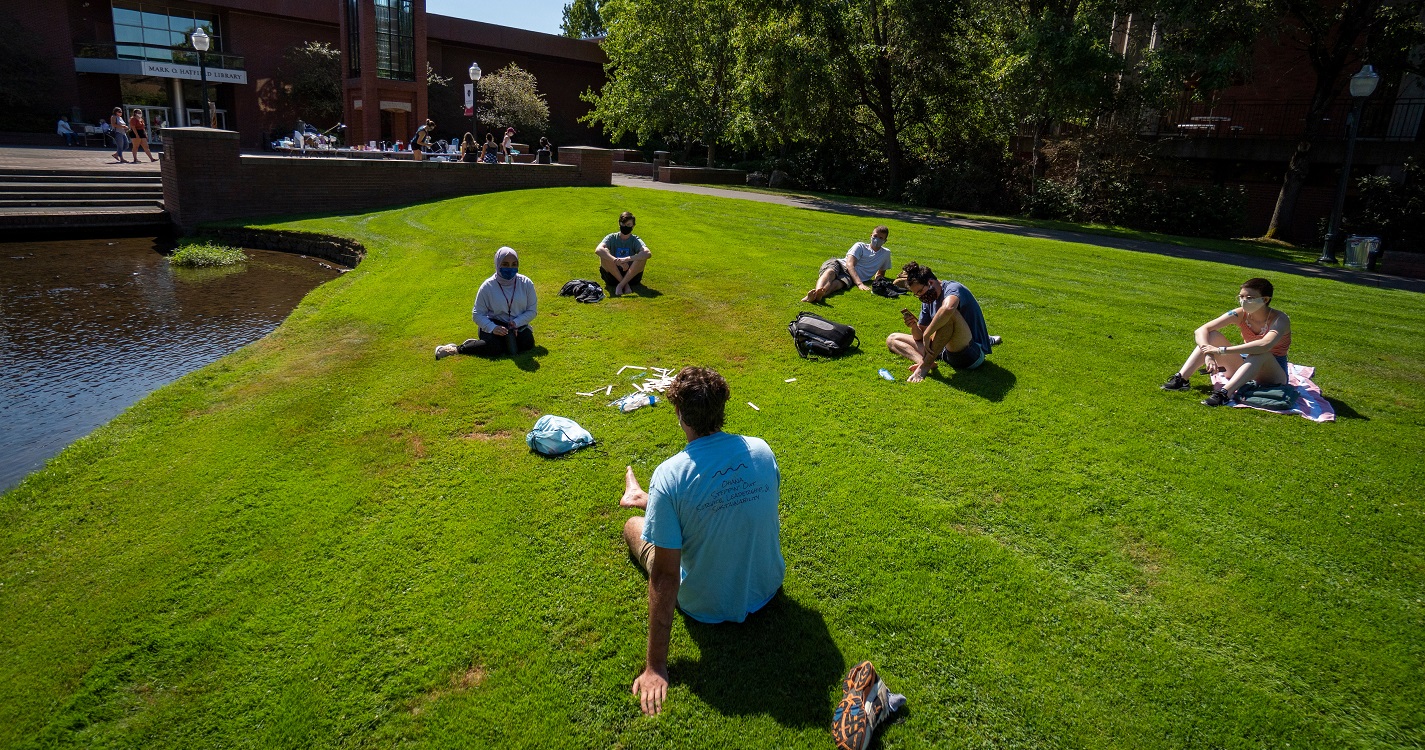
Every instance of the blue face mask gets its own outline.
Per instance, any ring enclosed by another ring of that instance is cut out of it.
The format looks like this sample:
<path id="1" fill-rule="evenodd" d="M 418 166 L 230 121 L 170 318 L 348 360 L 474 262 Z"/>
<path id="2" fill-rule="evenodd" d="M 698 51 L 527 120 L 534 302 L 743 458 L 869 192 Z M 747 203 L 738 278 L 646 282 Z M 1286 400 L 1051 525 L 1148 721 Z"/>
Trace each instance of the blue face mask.
<path id="1" fill-rule="evenodd" d="M 506 280 L 510 280 L 515 278 L 518 272 L 517 268 L 506 267 L 498 268 L 498 273 L 501 278 Z"/>

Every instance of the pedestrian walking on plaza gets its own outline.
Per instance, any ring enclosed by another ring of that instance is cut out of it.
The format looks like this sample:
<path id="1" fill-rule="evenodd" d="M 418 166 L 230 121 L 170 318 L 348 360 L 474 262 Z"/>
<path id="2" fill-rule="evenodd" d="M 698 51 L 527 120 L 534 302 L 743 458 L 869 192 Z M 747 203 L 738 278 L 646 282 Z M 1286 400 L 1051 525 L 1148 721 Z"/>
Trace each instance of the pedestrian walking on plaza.
<path id="1" fill-rule="evenodd" d="M 146 153 L 150 162 L 158 161 L 153 156 L 149 148 L 146 123 L 141 109 L 134 109 L 129 120 L 129 126 L 132 134 L 131 147 L 134 163 L 137 163 L 137 154 L 140 147 Z"/>
<path id="2" fill-rule="evenodd" d="M 121 164 L 126 161 L 123 156 L 130 142 L 127 135 L 128 125 L 123 116 L 123 111 L 121 107 L 115 107 L 109 119 L 109 124 L 112 131 L 116 147 L 115 157 Z"/>
<path id="3" fill-rule="evenodd" d="M 501 147 L 505 163 L 513 163 L 513 156 L 519 154 L 518 150 L 513 148 L 513 137 L 516 131 L 513 127 L 509 127 L 505 132 Z"/>
<path id="4" fill-rule="evenodd" d="M 57 123 L 57 134 L 63 137 L 67 146 L 75 146 L 77 138 L 66 116 L 61 116 Z"/>

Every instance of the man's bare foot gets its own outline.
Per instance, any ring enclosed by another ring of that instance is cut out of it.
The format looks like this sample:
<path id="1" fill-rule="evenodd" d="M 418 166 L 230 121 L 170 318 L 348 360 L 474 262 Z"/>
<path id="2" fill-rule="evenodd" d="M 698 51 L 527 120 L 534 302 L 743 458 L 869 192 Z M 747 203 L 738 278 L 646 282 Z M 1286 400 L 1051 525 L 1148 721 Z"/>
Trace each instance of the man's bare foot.
<path id="1" fill-rule="evenodd" d="M 620 500 L 620 507 L 646 508 L 648 497 L 646 493 L 641 487 L 631 467 L 626 467 L 625 491 Z"/>

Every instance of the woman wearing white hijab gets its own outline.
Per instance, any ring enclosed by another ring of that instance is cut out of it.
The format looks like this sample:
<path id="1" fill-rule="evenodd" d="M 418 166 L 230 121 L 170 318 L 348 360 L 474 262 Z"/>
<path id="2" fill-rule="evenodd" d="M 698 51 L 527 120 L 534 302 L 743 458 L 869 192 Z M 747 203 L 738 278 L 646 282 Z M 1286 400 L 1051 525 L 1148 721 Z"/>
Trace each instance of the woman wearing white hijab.
<path id="1" fill-rule="evenodd" d="M 470 339 L 461 345 L 447 344 L 436 348 L 435 355 L 437 360 L 454 353 L 495 356 L 528 351 L 534 347 L 534 335 L 528 324 L 537 316 L 537 296 L 533 281 L 519 272 L 519 260 L 516 251 L 508 247 L 502 247 L 495 253 L 495 273 L 480 285 L 471 316 L 480 329 L 479 339 Z"/>

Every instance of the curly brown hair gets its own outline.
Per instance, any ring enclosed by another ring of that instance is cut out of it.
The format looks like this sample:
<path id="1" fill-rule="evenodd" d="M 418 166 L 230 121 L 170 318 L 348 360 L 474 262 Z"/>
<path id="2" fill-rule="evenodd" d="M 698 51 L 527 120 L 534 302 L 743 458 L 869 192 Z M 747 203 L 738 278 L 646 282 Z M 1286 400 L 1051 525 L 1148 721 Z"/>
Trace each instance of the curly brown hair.
<path id="1" fill-rule="evenodd" d="M 691 367 L 682 370 L 676 375 L 666 394 L 669 401 L 674 405 L 683 422 L 700 437 L 712 434 L 721 430 L 725 419 L 725 406 L 730 397 L 730 387 L 724 378 L 711 368 Z"/>

